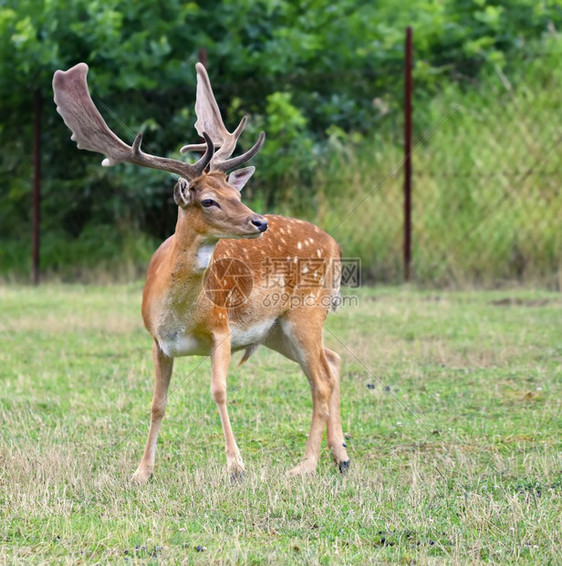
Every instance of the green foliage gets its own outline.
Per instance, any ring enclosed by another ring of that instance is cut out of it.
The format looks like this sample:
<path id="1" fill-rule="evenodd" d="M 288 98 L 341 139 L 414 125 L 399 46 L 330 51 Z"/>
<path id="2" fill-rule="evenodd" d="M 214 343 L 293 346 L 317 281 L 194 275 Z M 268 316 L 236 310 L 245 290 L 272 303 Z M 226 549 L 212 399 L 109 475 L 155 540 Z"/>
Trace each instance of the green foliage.
<path id="1" fill-rule="evenodd" d="M 280 203 L 295 203 L 300 198 L 295 198 L 295 191 L 290 189 L 305 179 L 310 181 L 312 173 L 317 162 L 313 154 L 314 143 L 306 132 L 307 121 L 300 110 L 292 104 L 292 95 L 288 92 L 274 92 L 266 97 L 266 117 L 263 125 L 261 120 L 257 121 L 255 130 L 263 128 L 267 132 L 268 140 L 260 155 L 263 167 L 267 167 L 267 177 L 278 179 L 280 187 L 285 187 L 285 191 L 275 190 L 275 186 L 265 187 L 268 208 L 273 206 L 275 202 Z"/>
<path id="2" fill-rule="evenodd" d="M 393 116 L 401 101 L 404 27 L 411 24 L 415 32 L 415 91 L 429 100 L 453 84 L 478 81 L 492 64 L 509 71 L 513 53 L 527 53 L 533 44 L 554 35 L 561 23 L 561 1 L 409 0 L 397 7 L 395 2 L 259 0 L 202 2 L 99 0 L 1 0 L 0 5 L 0 145 L 0 240 L 23 241 L 30 232 L 29 186 L 32 173 L 33 99 L 35 90 L 43 95 L 43 232 L 65 233 L 69 239 L 77 238 L 84 228 L 128 222 L 132 231 L 142 231 L 160 239 L 173 229 L 173 214 L 170 210 L 170 186 L 160 174 L 121 166 L 109 171 L 99 168 L 100 157 L 78 153 L 50 98 L 52 72 L 84 60 L 91 66 L 90 81 L 94 99 L 112 128 L 129 143 L 138 130 L 144 130 L 147 149 L 159 155 L 175 155 L 182 144 L 194 140 L 194 66 L 199 48 L 206 48 L 215 92 L 231 126 L 244 114 L 251 114 L 251 125 L 241 143 L 248 147 L 261 127 L 268 135 L 250 197 L 272 208 L 301 212 L 322 203 L 312 184 L 314 170 L 340 145 L 344 154 L 357 140 L 372 138 L 371 132 L 386 128 L 386 143 L 395 143 L 400 120 Z M 416 123 L 419 130 L 432 125 L 432 115 L 417 112 Z"/>

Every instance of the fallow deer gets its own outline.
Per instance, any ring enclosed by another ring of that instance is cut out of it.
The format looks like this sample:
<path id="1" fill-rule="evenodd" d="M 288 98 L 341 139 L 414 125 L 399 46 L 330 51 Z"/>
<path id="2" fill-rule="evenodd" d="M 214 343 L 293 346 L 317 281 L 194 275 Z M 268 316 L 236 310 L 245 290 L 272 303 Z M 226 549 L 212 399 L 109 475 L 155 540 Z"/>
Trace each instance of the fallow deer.
<path id="1" fill-rule="evenodd" d="M 138 134 L 130 147 L 110 130 L 90 97 L 87 82 L 88 65 L 79 63 L 67 71 L 56 71 L 53 80 L 54 97 L 57 108 L 79 148 L 104 154 L 103 166 L 127 163 L 163 170 L 180 176 L 173 191 L 179 214 L 174 234 L 158 248 L 149 264 L 143 296 L 142 313 L 144 323 L 153 340 L 152 348 L 155 377 L 149 433 L 142 459 L 132 479 L 141 484 L 153 475 L 158 432 L 164 415 L 174 358 L 189 355 L 210 356 L 212 369 L 211 394 L 217 406 L 225 438 L 227 469 L 234 478 L 243 475 L 244 466 L 230 423 L 227 408 L 227 374 L 231 352 L 244 350 L 243 362 L 260 344 L 273 349 L 299 364 L 309 380 L 313 402 L 312 420 L 303 460 L 288 473 L 293 475 L 310 474 L 316 470 L 324 428 L 333 458 L 343 473 L 349 463 L 340 417 L 339 356 L 323 344 L 323 324 L 339 293 L 340 278 L 337 266 L 340 260 L 339 247 L 330 236 L 312 224 L 296 219 L 272 215 L 260 216 L 241 203 L 240 191 L 254 172 L 254 167 L 235 169 L 257 155 L 264 142 L 265 134 L 261 132 L 254 146 L 238 157 L 231 157 L 246 123 L 245 116 L 232 134 L 225 128 L 205 67 L 197 63 L 196 130 L 206 142 L 184 146 L 181 151 L 204 151 L 204 155 L 194 164 L 147 154 L 141 150 L 142 134 Z"/>

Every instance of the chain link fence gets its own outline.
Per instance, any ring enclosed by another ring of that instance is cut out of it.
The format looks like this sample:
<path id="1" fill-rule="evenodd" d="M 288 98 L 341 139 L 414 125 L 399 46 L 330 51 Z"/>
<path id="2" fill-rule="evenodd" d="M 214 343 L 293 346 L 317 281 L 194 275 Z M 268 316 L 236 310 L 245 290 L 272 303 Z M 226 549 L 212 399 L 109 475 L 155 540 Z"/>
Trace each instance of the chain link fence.
<path id="1" fill-rule="evenodd" d="M 442 115 L 452 112 L 450 118 L 433 133 L 426 146 L 414 157 L 413 256 L 413 273 L 416 280 L 440 285 L 452 282 L 465 282 L 490 285 L 505 281 L 536 282 L 559 287 L 562 264 L 562 195 L 560 190 L 562 178 L 562 123 L 559 110 L 562 103 L 562 85 L 559 56 L 552 54 L 542 54 L 518 62 L 519 75 L 513 79 L 497 67 L 490 70 L 485 89 L 476 90 L 442 108 Z"/>
<path id="2" fill-rule="evenodd" d="M 559 53 L 540 53 L 508 61 L 503 67 L 490 63 L 484 66 L 478 84 L 467 83 L 431 96 L 414 90 L 413 105 L 412 188 L 411 281 L 426 286 L 495 286 L 513 282 L 559 289 L 562 285 L 562 121 L 559 109 L 562 105 L 562 72 Z M 332 215 L 335 237 L 340 239 L 345 254 L 362 256 L 364 276 L 370 281 L 396 283 L 405 280 L 404 245 L 404 155 L 394 127 L 394 134 L 384 137 L 384 147 L 374 147 L 370 159 L 353 165 L 364 170 L 351 184 L 362 186 L 358 194 L 352 194 L 353 206 L 338 212 L 344 223 Z M 403 117 L 398 109 L 385 118 L 392 123 L 401 126 Z M 374 104 L 384 104 L 385 96 L 397 96 L 397 91 L 378 97 Z"/>
<path id="3" fill-rule="evenodd" d="M 465 81 L 446 81 L 431 94 L 415 87 L 417 65 L 414 52 L 412 218 L 411 281 L 428 286 L 475 285 L 491 286 L 513 281 L 553 288 L 562 287 L 562 156 L 562 128 L 560 110 L 562 106 L 562 70 L 559 52 L 531 54 L 510 60 L 502 66 L 486 63 L 477 75 L 467 68 Z M 277 212 L 297 215 L 318 223 L 339 242 L 345 258 L 361 258 L 364 282 L 397 283 L 404 280 L 404 238 L 403 71 L 398 66 L 388 91 L 376 91 L 374 76 L 363 76 L 359 83 L 362 90 L 372 85 L 372 106 L 361 111 L 377 115 L 375 131 L 355 141 L 343 126 L 331 130 L 317 167 L 304 178 L 287 181 L 288 193 L 270 206 L 267 201 L 268 188 L 260 184 L 260 160 L 256 178 L 245 192 L 245 200 L 259 212 Z M 110 258 L 117 238 L 132 261 L 124 276 L 135 277 L 142 273 L 154 246 L 174 230 L 175 214 L 172 198 L 172 179 L 154 182 L 154 172 L 128 167 L 103 172 L 96 157 L 87 163 L 98 172 L 100 186 L 118 177 L 117 187 L 128 187 L 127 199 L 115 193 L 100 200 L 92 189 L 75 191 L 76 182 L 61 176 L 57 191 L 72 182 L 72 198 L 51 208 L 49 192 L 44 202 L 42 267 L 47 273 L 61 252 L 61 241 L 76 266 L 66 278 L 85 279 L 79 267 L 84 256 Z M 309 77 L 310 82 L 343 80 L 336 74 L 332 77 Z M 100 267 L 111 271 L 124 262 L 109 260 Z M 101 218 L 104 222 L 89 226 L 90 217 Z M 87 160 L 73 145 L 73 157 Z M 74 256 L 68 252 L 80 240 L 87 241 L 77 246 Z M 264 92 L 275 85 L 260 85 Z M 351 70 L 349 80 L 358 80 Z M 56 231 L 60 238 L 49 238 Z M 22 252 L 15 246 L 14 255 Z"/>

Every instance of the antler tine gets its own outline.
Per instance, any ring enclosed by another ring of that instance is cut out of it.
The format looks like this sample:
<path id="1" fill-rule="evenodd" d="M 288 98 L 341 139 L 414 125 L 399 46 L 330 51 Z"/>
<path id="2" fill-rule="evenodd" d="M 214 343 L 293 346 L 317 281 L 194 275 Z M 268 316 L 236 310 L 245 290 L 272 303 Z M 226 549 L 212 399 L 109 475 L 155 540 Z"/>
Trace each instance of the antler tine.
<path id="1" fill-rule="evenodd" d="M 211 160 L 211 169 L 225 172 L 233 169 L 245 163 L 253 158 L 261 149 L 265 140 L 265 132 L 261 131 L 254 146 L 244 153 L 236 157 L 222 161 Z"/>
<path id="2" fill-rule="evenodd" d="M 57 106 L 57 110 L 72 133 L 71 139 L 77 143 L 78 148 L 100 153 L 107 157 L 102 161 L 102 166 L 110 166 L 122 162 L 132 163 L 142 166 L 166 171 L 177 174 L 188 179 L 192 179 L 200 175 L 211 160 L 214 153 L 214 145 L 209 135 L 205 132 L 200 133 L 206 139 L 207 151 L 201 159 L 193 165 L 177 160 L 150 155 L 141 151 L 142 133 L 138 134 L 131 147 L 126 144 L 111 131 L 91 99 L 87 83 L 88 66 L 84 63 L 80 63 L 66 71 L 56 71 L 53 78 L 54 99 Z"/>
<path id="3" fill-rule="evenodd" d="M 238 126 L 232 134 L 227 132 L 222 145 L 215 155 L 214 158 L 216 162 L 219 162 L 230 157 L 234 151 L 236 147 L 239 138 L 244 129 L 247 122 L 247 118 L 248 117 L 244 116 Z"/>
<path id="4" fill-rule="evenodd" d="M 195 163 L 191 166 L 193 170 L 193 178 L 200 176 L 211 161 L 213 157 L 215 149 L 212 140 L 206 132 L 203 132 L 203 137 L 206 143 L 200 145 L 206 145 L 206 150 L 203 156 Z"/>
<path id="5" fill-rule="evenodd" d="M 198 144 L 188 144 L 181 147 L 180 150 L 181 153 L 192 152 L 200 152 L 206 149 L 207 145 L 206 143 L 202 143 Z M 214 146 L 216 150 L 218 146 Z"/>
<path id="6" fill-rule="evenodd" d="M 220 141 L 214 143 L 216 151 L 219 147 L 220 151 L 215 154 L 214 158 L 217 159 L 221 155 L 228 154 L 227 157 L 231 155 L 235 148 L 237 141 L 245 126 L 248 118 L 244 116 L 235 131 L 231 134 L 225 130 L 226 133 L 223 136 Z M 201 143 L 199 144 L 190 144 L 183 146 L 179 151 L 183 153 L 190 151 L 203 151 L 207 145 Z M 197 123 L 196 123 L 196 127 L 203 127 Z M 226 139 L 226 143 L 222 142 Z"/>
<path id="7" fill-rule="evenodd" d="M 217 104 L 206 69 L 201 63 L 196 63 L 197 77 L 197 91 L 195 108 L 197 117 L 195 127 L 200 135 L 207 130 L 217 150 L 210 163 L 210 171 L 226 171 L 244 163 L 256 155 L 263 145 L 265 139 L 265 135 L 262 131 L 255 145 L 249 150 L 237 158 L 229 159 L 236 147 L 239 138 L 247 123 L 247 116 L 243 117 L 236 129 L 231 133 L 226 129 Z M 200 144 L 190 144 L 182 148 L 182 152 L 202 149 Z"/>

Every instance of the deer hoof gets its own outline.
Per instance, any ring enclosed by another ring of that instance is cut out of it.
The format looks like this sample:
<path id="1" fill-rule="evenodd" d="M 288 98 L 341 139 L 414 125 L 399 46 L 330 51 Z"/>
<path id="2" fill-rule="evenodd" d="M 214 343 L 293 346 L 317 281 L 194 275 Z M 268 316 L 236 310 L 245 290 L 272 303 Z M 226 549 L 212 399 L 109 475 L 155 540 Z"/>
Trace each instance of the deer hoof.
<path id="1" fill-rule="evenodd" d="M 135 485 L 145 485 L 150 479 L 153 475 L 152 471 L 137 469 L 131 478 L 131 482 Z"/>
<path id="2" fill-rule="evenodd" d="M 227 470 L 230 477 L 230 481 L 233 483 L 238 483 L 244 479 L 245 471 L 244 465 L 239 461 L 235 461 L 227 466 Z"/>
<path id="3" fill-rule="evenodd" d="M 244 480 L 245 474 L 244 470 L 238 470 L 240 471 L 231 472 L 230 475 L 230 480 L 232 484 L 236 484 L 240 483 Z"/>
<path id="4" fill-rule="evenodd" d="M 350 464 L 350 460 L 346 460 L 348 461 L 339 462 L 338 465 L 338 469 L 339 471 L 342 475 L 347 473 L 349 470 Z"/>

